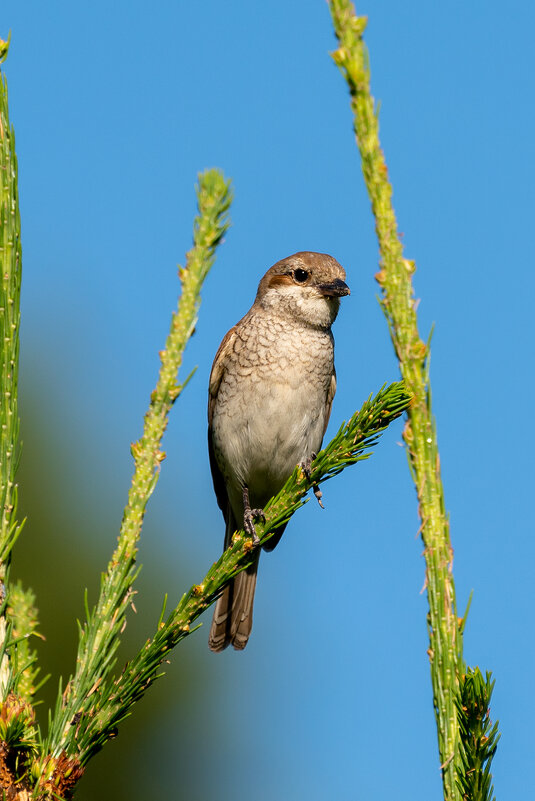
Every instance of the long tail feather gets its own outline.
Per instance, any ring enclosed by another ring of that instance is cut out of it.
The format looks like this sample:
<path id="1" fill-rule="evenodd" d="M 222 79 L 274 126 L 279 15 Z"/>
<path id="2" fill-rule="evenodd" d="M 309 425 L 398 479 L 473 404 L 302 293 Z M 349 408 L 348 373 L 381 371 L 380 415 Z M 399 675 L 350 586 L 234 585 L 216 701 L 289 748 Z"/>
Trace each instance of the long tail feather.
<path id="1" fill-rule="evenodd" d="M 209 646 L 212 651 L 219 652 L 223 650 L 231 643 L 236 650 L 241 650 L 245 648 L 252 629 L 254 598 L 260 552 L 259 550 L 253 564 L 236 576 L 226 587 L 216 603 L 209 636 Z M 232 514 L 229 514 L 225 540 L 226 548 L 237 526 Z"/>

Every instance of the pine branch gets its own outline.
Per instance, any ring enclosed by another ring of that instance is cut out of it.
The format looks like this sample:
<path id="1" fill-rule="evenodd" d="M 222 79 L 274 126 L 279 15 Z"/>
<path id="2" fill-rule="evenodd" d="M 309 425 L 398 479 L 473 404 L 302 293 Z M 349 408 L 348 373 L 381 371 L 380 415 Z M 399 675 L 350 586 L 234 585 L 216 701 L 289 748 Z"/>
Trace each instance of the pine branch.
<path id="1" fill-rule="evenodd" d="M 29 703 L 37 671 L 34 665 L 35 656 L 29 646 L 28 638 L 34 631 L 36 620 L 31 603 L 33 596 L 18 586 L 10 588 L 9 573 L 12 548 L 24 524 L 17 521 L 17 488 L 15 477 L 19 459 L 18 376 L 21 272 L 22 268 L 17 168 L 14 131 L 9 119 L 7 82 L 4 75 L 0 74 L 0 368 L 0 790 L 12 789 L 14 799 L 23 788 L 20 779 L 37 750 L 37 733 L 33 708 Z M 0 64 L 7 56 L 10 42 L 0 40 Z"/>
<path id="2" fill-rule="evenodd" d="M 7 83 L 4 75 L 0 75 L 0 268 L 1 272 L 0 291 L 0 469 L 0 700 L 5 699 L 11 688 L 11 676 L 8 644 L 11 640 L 7 615 L 9 568 L 12 548 L 22 528 L 16 517 L 17 503 L 17 488 L 15 477 L 19 456 L 18 440 L 19 425 L 17 397 L 20 315 L 21 257 L 20 222 L 18 199 L 17 172 L 14 131 L 9 120 Z M 6 42 L 0 41 L 0 63 L 6 58 L 10 40 Z"/>
<path id="3" fill-rule="evenodd" d="M 161 365 L 157 385 L 151 396 L 141 439 L 131 446 L 135 469 L 116 549 L 101 582 L 100 598 L 92 611 L 86 606 L 87 621 L 79 627 L 79 644 L 75 675 L 70 679 L 63 695 L 59 695 L 46 746 L 52 760 L 58 760 L 63 751 L 75 752 L 76 721 L 80 716 L 93 714 L 94 692 L 111 674 L 121 633 L 126 623 L 126 613 L 133 596 L 132 586 L 138 572 L 136 557 L 145 508 L 158 480 L 161 463 L 166 456 L 159 448 L 166 428 L 170 409 L 189 379 L 177 385 L 177 374 L 182 362 L 182 354 L 195 326 L 200 299 L 201 286 L 215 258 L 215 250 L 229 225 L 228 212 L 231 200 L 230 183 L 216 170 L 209 170 L 199 176 L 197 195 L 199 212 L 194 225 L 194 245 L 187 255 L 186 268 L 178 268 L 182 289 L 178 309 L 173 315 L 165 350 L 160 352 Z"/>
<path id="4" fill-rule="evenodd" d="M 445 508 L 435 421 L 432 413 L 429 374 L 430 347 L 419 336 L 412 280 L 415 264 L 405 258 L 392 202 L 392 189 L 379 139 L 378 115 L 370 89 L 369 57 L 363 38 L 367 20 L 357 16 L 351 0 L 328 0 L 339 47 L 332 56 L 349 86 L 356 138 L 361 157 L 362 168 L 373 211 L 380 250 L 380 270 L 376 276 L 382 291 L 381 305 L 386 318 L 403 379 L 415 399 L 409 410 L 403 436 L 407 447 L 410 470 L 416 486 L 426 567 L 426 586 L 429 605 L 428 626 L 430 643 L 429 653 L 444 795 L 446 801 L 458 801 L 457 777 L 462 767 L 462 753 L 456 707 L 459 691 L 459 677 L 464 671 L 462 652 L 462 630 L 465 622 L 457 619 L 454 580 L 452 570 L 453 552 L 450 541 L 448 517 Z"/>
<path id="5" fill-rule="evenodd" d="M 21 255 L 20 228 L 14 129 L 9 122 L 7 82 L 3 74 L 0 84 L 0 234 L 1 285 L 0 290 L 0 369 L 1 395 L 0 416 L 2 423 L 0 430 L 0 492 L 1 510 L 0 533 L 0 560 L 3 566 L 8 565 L 10 553 L 20 527 L 15 522 L 17 496 L 17 488 L 14 482 L 18 458 L 18 442 L 19 426 L 17 393 L 20 315 Z"/>
<path id="6" fill-rule="evenodd" d="M 240 531 L 233 536 L 233 544 L 210 569 L 201 583 L 192 587 L 163 623 L 163 612 L 156 633 L 119 675 L 96 687 L 87 707 L 76 718 L 65 744 L 66 751 L 83 765 L 117 732 L 117 727 L 123 719 L 129 715 L 132 707 L 142 696 L 155 679 L 162 675 L 160 667 L 173 648 L 193 630 L 192 625 L 197 618 L 215 599 L 228 581 L 252 562 L 254 557 L 253 541 Z M 380 390 L 375 398 L 369 398 L 347 424 L 343 424 L 337 434 L 325 449 L 320 452 L 312 464 L 309 478 L 297 467 L 281 491 L 265 507 L 266 520 L 255 525 L 262 544 L 307 501 L 305 497 L 310 488 L 333 477 L 350 465 L 369 457 L 369 451 L 389 424 L 406 410 L 412 400 L 401 382 Z"/>

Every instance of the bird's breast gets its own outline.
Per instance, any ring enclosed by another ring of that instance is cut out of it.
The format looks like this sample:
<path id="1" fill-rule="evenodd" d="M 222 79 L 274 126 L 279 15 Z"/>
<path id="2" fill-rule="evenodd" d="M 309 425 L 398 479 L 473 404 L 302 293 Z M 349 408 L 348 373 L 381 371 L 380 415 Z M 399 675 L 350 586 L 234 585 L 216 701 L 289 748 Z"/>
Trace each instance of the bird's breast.
<path id="1" fill-rule="evenodd" d="M 289 331 L 275 321 L 268 325 L 246 325 L 238 332 L 219 388 L 212 419 L 212 440 L 217 461 L 224 476 L 229 494 L 239 496 L 240 487 L 247 483 L 253 505 L 263 506 L 270 497 L 277 492 L 298 463 L 302 462 L 321 447 L 326 413 L 326 401 L 333 371 L 333 342 L 329 331 Z"/>

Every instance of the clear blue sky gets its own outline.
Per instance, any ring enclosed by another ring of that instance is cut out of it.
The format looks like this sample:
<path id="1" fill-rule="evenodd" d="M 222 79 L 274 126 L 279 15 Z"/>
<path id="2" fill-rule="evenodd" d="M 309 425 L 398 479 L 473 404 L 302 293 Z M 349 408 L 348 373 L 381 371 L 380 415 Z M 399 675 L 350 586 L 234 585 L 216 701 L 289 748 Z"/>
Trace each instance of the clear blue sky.
<path id="1" fill-rule="evenodd" d="M 335 44 L 324 0 L 273 0 L 269 3 L 96 0 L 91 3 L 3 0 L 0 35 L 13 34 L 6 70 L 19 159 L 24 258 L 23 389 L 39 385 L 77 432 L 71 466 L 90 505 L 98 508 L 103 474 L 114 488 L 118 522 L 130 472 L 129 444 L 138 434 L 177 292 L 176 265 L 190 246 L 196 173 L 207 166 L 220 166 L 234 182 L 233 224 L 204 289 L 200 321 L 187 353 L 184 375 L 196 363 L 198 372 L 174 411 L 165 444 L 168 457 L 149 514 L 167 522 L 141 550 L 145 565 L 155 558 L 188 568 L 189 584 L 198 581 L 222 548 L 223 523 L 213 495 L 206 449 L 206 388 L 211 361 L 223 334 L 250 307 L 260 275 L 276 260 L 301 249 L 329 252 L 345 266 L 352 291 L 336 324 L 338 389 L 329 433 L 383 383 L 397 378 L 397 367 L 376 297 L 377 244 L 353 136 L 347 89 L 328 54 Z M 528 2 L 385 3 L 359 2 L 356 10 L 367 15 L 374 96 L 381 101 L 381 132 L 407 257 L 417 260 L 415 283 L 422 337 L 435 322 L 432 365 L 433 398 L 455 559 L 454 567 L 460 609 L 475 590 L 465 638 L 465 658 L 497 678 L 492 714 L 501 720 L 502 739 L 493 768 L 498 799 L 534 797 L 532 726 L 534 525 L 532 511 L 533 279 L 533 35 L 535 12 Z M 198 649 L 210 705 L 168 708 L 152 789 L 179 798 L 181 776 L 173 772 L 175 735 L 190 726 L 201 754 L 196 799 L 360 799 L 414 801 L 441 797 L 427 654 L 423 560 L 416 503 L 397 426 L 386 434 L 373 457 L 325 486 L 325 512 L 312 503 L 294 518 L 276 552 L 262 558 L 253 636 L 245 653 L 214 656 L 206 648 L 207 626 L 180 648 Z M 167 581 L 161 587 L 175 602 L 187 586 Z M 131 770 L 142 788 L 148 767 L 136 759 Z M 83 462 L 99 465 L 97 478 L 83 473 Z M 220 721 L 217 737 L 205 733 L 212 719 Z M 107 531 L 110 552 L 116 534 Z"/>

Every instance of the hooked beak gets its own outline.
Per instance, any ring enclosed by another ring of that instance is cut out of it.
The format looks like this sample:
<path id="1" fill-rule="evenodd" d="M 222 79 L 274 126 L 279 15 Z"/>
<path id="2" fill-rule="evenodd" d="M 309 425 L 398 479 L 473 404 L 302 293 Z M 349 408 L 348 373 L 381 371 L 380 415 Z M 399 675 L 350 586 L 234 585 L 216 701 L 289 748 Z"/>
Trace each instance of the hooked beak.
<path id="1" fill-rule="evenodd" d="M 340 279 L 335 279 L 334 281 L 318 285 L 317 288 L 321 294 L 327 297 L 338 297 L 345 296 L 350 294 L 350 290 L 347 284 Z"/>

